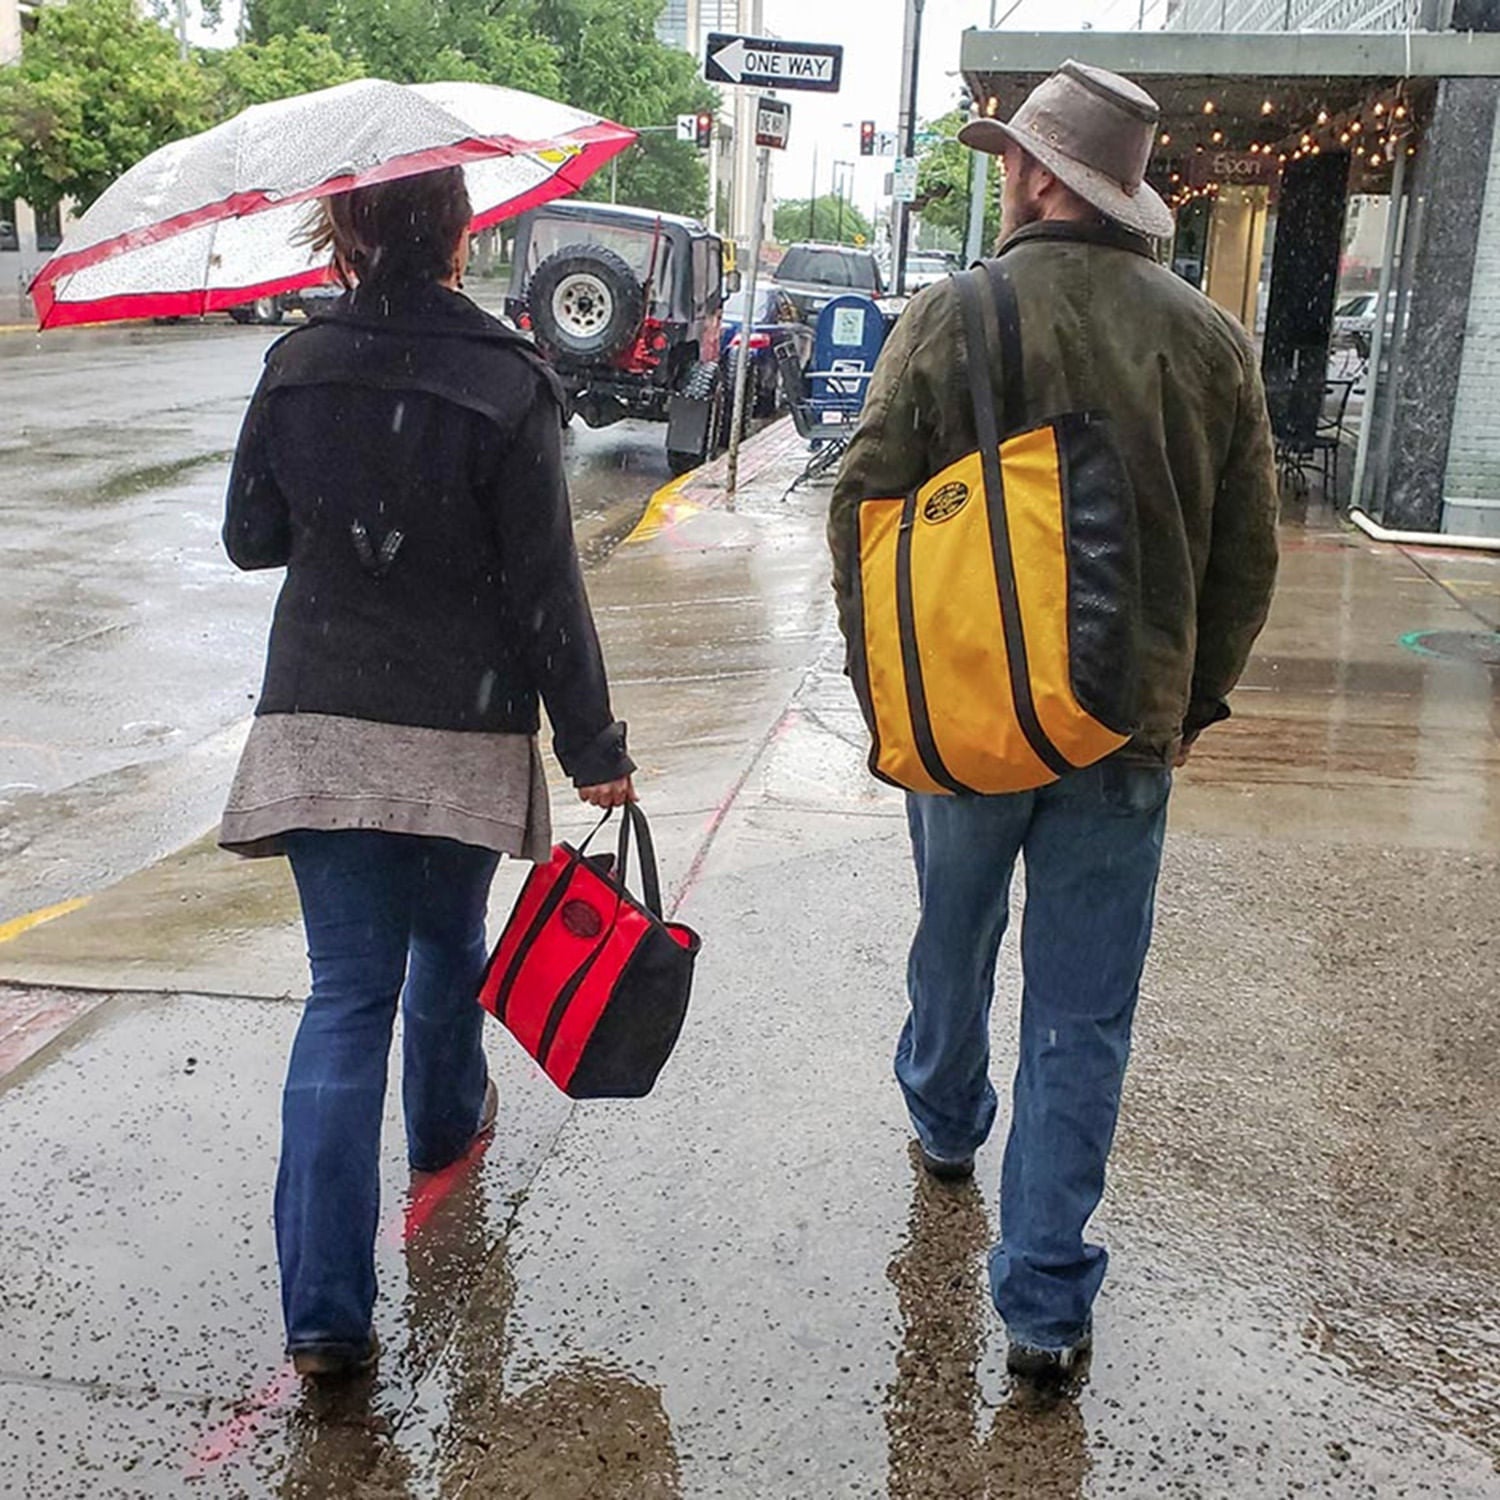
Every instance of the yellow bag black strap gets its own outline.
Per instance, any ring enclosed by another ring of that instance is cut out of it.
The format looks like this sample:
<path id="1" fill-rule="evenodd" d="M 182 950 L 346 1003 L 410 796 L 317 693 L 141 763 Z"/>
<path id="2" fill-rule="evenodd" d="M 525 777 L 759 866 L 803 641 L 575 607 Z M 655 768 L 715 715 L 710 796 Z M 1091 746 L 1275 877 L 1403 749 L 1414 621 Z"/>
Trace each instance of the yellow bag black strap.
<path id="1" fill-rule="evenodd" d="M 967 366 L 986 500 L 986 509 L 999 593 L 1010 680 L 1018 724 L 1035 755 L 1058 777 L 1075 768 L 1054 746 L 1039 721 L 1032 695 L 1023 624 L 1018 599 L 999 452 L 1000 438 L 983 315 L 984 291 L 991 291 L 1003 340 L 1001 347 L 1008 431 L 1021 428 L 1021 352 L 1019 317 L 1013 288 L 1003 268 L 990 262 L 955 277 L 965 329 Z"/>

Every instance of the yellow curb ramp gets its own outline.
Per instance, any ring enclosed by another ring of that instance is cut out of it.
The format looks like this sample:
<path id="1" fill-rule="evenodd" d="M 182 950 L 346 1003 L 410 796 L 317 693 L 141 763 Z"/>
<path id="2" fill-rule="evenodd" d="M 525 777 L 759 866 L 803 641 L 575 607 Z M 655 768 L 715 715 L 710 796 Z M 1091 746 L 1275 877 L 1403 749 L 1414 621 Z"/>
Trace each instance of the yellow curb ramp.
<path id="1" fill-rule="evenodd" d="M 21 916 L 0 924 L 0 944 L 7 943 L 44 924 L 69 914 L 85 906 L 91 898 L 86 896 L 68 900 Z"/>
<path id="2" fill-rule="evenodd" d="M 672 526 L 701 511 L 702 506 L 685 498 L 683 491 L 698 471 L 692 471 L 674 479 L 654 492 L 641 519 L 625 539 L 624 546 L 651 540 Z"/>

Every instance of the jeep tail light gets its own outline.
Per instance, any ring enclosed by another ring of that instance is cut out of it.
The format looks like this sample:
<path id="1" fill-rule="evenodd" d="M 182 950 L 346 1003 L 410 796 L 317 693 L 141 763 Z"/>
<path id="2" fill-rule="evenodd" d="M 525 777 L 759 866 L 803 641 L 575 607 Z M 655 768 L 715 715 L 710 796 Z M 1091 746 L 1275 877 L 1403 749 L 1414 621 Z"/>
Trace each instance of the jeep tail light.
<path id="1" fill-rule="evenodd" d="M 752 332 L 749 339 L 748 347 L 752 353 L 768 350 L 771 346 L 771 338 L 769 334 L 764 332 Z M 737 333 L 730 342 L 731 349 L 738 349 L 741 345 L 741 336 Z"/>
<path id="2" fill-rule="evenodd" d="M 659 328 L 650 339 L 649 343 L 652 350 L 659 353 L 668 347 L 669 341 L 667 334 Z"/>
<path id="3" fill-rule="evenodd" d="M 529 312 L 522 312 L 517 321 L 521 330 L 529 332 L 532 328 L 532 320 Z"/>

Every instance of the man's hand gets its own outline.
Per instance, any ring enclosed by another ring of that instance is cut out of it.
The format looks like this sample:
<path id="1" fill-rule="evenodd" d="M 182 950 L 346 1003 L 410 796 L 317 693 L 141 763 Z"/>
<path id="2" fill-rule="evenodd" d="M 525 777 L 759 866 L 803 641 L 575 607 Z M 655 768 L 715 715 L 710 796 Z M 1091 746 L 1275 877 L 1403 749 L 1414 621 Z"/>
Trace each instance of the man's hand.
<path id="1" fill-rule="evenodd" d="M 1197 740 L 1198 736 L 1194 735 L 1190 737 L 1184 737 L 1180 744 L 1173 762 L 1175 769 L 1181 769 L 1187 764 Z"/>
<path id="2" fill-rule="evenodd" d="M 639 801 L 633 782 L 633 777 L 628 776 L 611 782 L 579 788 L 580 800 L 597 808 L 606 810 Z"/>

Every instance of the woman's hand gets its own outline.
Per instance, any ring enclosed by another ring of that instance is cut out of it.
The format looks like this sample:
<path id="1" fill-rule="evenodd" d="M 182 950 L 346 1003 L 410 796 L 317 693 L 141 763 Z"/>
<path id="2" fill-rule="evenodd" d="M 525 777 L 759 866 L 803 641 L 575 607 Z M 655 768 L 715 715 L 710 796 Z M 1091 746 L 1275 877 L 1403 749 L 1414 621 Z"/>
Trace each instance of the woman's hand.
<path id="1" fill-rule="evenodd" d="M 632 778 L 628 776 L 611 782 L 578 788 L 580 800 L 597 808 L 606 810 L 638 801 Z"/>

